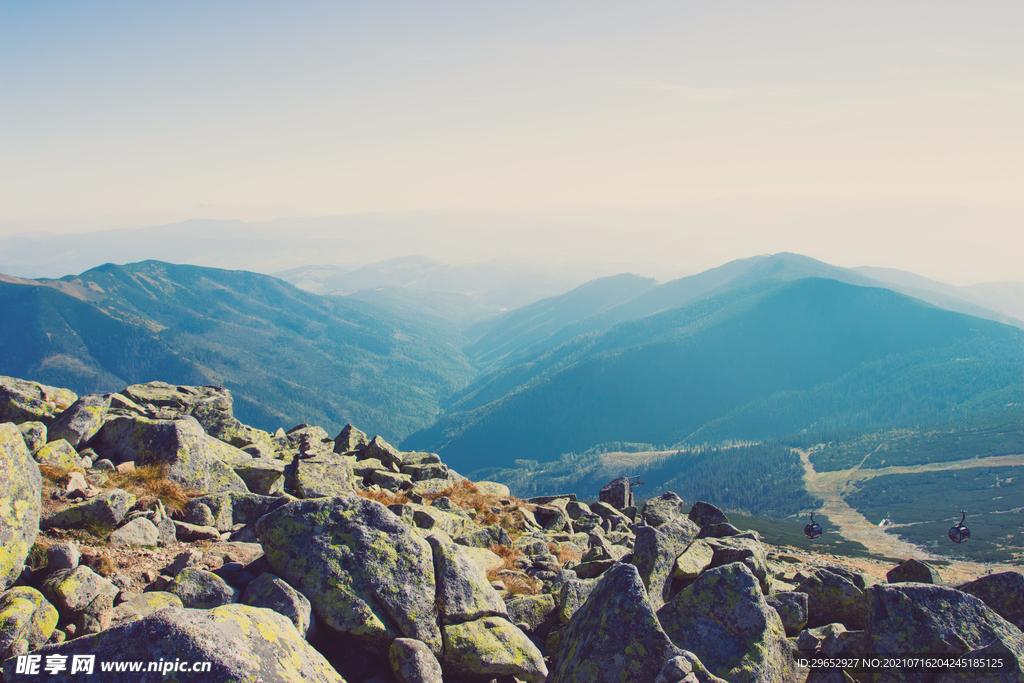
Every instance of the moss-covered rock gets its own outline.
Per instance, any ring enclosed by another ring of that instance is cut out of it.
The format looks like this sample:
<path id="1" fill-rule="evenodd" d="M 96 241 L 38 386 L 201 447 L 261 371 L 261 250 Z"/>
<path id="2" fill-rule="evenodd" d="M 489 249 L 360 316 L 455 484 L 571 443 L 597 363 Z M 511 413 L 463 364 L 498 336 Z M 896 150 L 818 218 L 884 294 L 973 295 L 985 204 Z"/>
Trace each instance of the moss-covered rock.
<path id="1" fill-rule="evenodd" d="M 674 644 L 695 654 L 712 673 L 724 679 L 741 683 L 778 683 L 794 677 L 794 665 L 790 647 L 780 617 L 766 602 L 756 578 L 745 564 L 737 562 L 707 570 L 658 612 L 658 618 Z"/>
<path id="2" fill-rule="evenodd" d="M 187 608 L 208 609 L 237 602 L 240 593 L 228 584 L 224 579 L 212 572 L 195 567 L 188 567 L 179 572 L 166 590 L 181 599 L 183 606 Z"/>
<path id="3" fill-rule="evenodd" d="M 658 527 L 676 518 L 685 517 L 686 513 L 684 511 L 687 507 L 682 499 L 673 492 L 667 492 L 658 497 L 650 499 L 645 503 L 640 513 L 642 518 L 648 525 Z"/>
<path id="4" fill-rule="evenodd" d="M 103 423 L 111 404 L 111 394 L 101 395 L 93 394 L 81 397 L 56 417 L 50 427 L 49 434 L 49 440 L 65 439 L 73 448 L 78 448 L 86 443 L 96 435 Z"/>
<path id="5" fill-rule="evenodd" d="M 249 491 L 256 494 L 272 496 L 279 494 L 284 491 L 285 481 L 285 464 L 280 460 L 269 458 L 255 458 L 235 463 L 233 469 L 244 482 Z"/>
<path id="6" fill-rule="evenodd" d="M 281 579 L 269 572 L 265 572 L 248 584 L 240 602 L 251 606 L 271 609 L 289 619 L 295 626 L 298 632 L 307 639 L 315 633 L 316 625 L 309 600 Z"/>
<path id="7" fill-rule="evenodd" d="M 100 494 L 91 500 L 71 506 L 47 516 L 39 525 L 43 528 L 85 528 L 90 527 L 97 531 L 103 528 L 113 529 L 123 521 L 129 509 L 134 503 L 135 497 L 120 489 L 111 489 Z"/>
<path id="8" fill-rule="evenodd" d="M 443 626 L 444 650 L 442 664 L 445 671 L 460 674 L 501 676 L 508 675 L 533 683 L 542 683 L 548 673 L 543 657 L 539 650 L 522 631 L 503 618 L 493 616 L 462 623 Z"/>
<path id="9" fill-rule="evenodd" d="M 139 465 L 166 463 L 168 478 L 184 486 L 201 491 L 228 491 L 249 492 L 243 481 L 228 464 L 251 459 L 246 453 L 206 434 L 200 424 L 192 416 L 174 420 L 156 420 L 148 418 L 117 417 L 103 424 L 94 441 L 95 447 L 105 454 L 121 461 L 133 460 Z"/>
<path id="10" fill-rule="evenodd" d="M 181 600 L 177 595 L 164 591 L 151 591 L 133 597 L 115 606 L 112 613 L 112 624 L 115 626 L 137 620 L 150 615 L 161 609 L 171 607 L 180 608 L 184 606 Z"/>
<path id="11" fill-rule="evenodd" d="M 559 621 L 563 624 L 568 624 L 577 611 L 582 607 L 598 584 L 598 579 L 570 579 L 560 585 L 558 602 L 559 608 Z"/>
<path id="12" fill-rule="evenodd" d="M 114 627 L 100 633 L 61 644 L 46 646 L 37 652 L 42 655 L 65 655 L 70 663 L 73 655 L 95 655 L 97 662 L 200 662 L 210 662 L 210 670 L 199 673 L 188 671 L 103 673 L 104 683 L 193 683 L 197 680 L 212 683 L 236 683 L 240 681 L 262 681 L 266 683 L 294 683 L 298 681 L 318 683 L 345 683 L 343 679 L 318 652 L 305 641 L 286 618 L 270 610 L 234 604 L 207 610 L 168 608 L 131 622 Z M 15 673 L 15 659 L 4 662 L 4 674 L 10 683 L 37 681 L 39 676 Z"/>
<path id="13" fill-rule="evenodd" d="M 704 540 L 698 539 L 689 544 L 686 548 L 676 559 L 675 567 L 673 571 L 673 578 L 683 580 L 690 580 L 694 579 L 710 566 L 713 559 L 714 551 Z"/>
<path id="14" fill-rule="evenodd" d="M 66 440 L 60 439 L 48 443 L 39 449 L 35 454 L 36 459 L 41 463 L 55 466 L 67 469 L 75 468 L 78 455 L 74 448 Z"/>
<path id="15" fill-rule="evenodd" d="M 47 441 L 48 433 L 47 425 L 41 422 L 33 421 L 20 423 L 18 426 L 27 447 L 34 457 L 36 457 L 37 452 L 46 445 Z"/>
<path id="16" fill-rule="evenodd" d="M 688 518 L 699 526 L 702 527 L 710 525 L 725 524 L 729 522 L 728 517 L 717 507 L 707 502 L 699 501 L 693 505 L 688 514 Z"/>
<path id="17" fill-rule="evenodd" d="M 911 558 L 902 562 L 887 573 L 886 578 L 889 583 L 902 583 L 906 582 L 936 584 L 940 583 L 941 578 L 937 570 L 929 564 Z"/>
<path id="18" fill-rule="evenodd" d="M 1024 636 L 1021 631 L 1001 617 L 978 598 L 951 588 L 925 584 L 902 583 L 874 585 L 867 590 L 867 616 L 866 631 L 876 655 L 917 655 L 922 654 L 959 656 L 996 643 L 1011 654 L 1019 677 L 1024 670 Z M 905 675 L 897 671 L 888 671 L 878 680 L 900 681 L 920 680 L 912 674 Z"/>
<path id="19" fill-rule="evenodd" d="M 766 596 L 767 603 L 778 613 L 786 631 L 787 636 L 795 636 L 807 625 L 809 596 L 805 593 L 794 591 L 786 591 Z"/>
<path id="20" fill-rule="evenodd" d="M 958 587 L 960 591 L 973 595 L 981 600 L 1002 617 L 1024 632 L 1024 573 L 1010 571 L 988 575 Z"/>
<path id="21" fill-rule="evenodd" d="M 288 471 L 293 478 L 294 493 L 301 498 L 329 497 L 353 493 L 352 479 L 353 471 L 348 459 L 333 453 L 311 457 L 297 457 Z"/>
<path id="22" fill-rule="evenodd" d="M 581 680 L 596 683 L 649 683 L 654 680 L 667 662 L 683 653 L 674 646 L 660 624 L 647 599 L 646 591 L 635 565 L 619 563 L 606 572 L 582 607 L 577 610 L 562 633 L 558 648 L 552 655 L 552 668 L 548 683 L 576 683 Z"/>
<path id="23" fill-rule="evenodd" d="M 48 601 L 55 606 L 62 617 L 66 619 L 74 619 L 89 609 L 91 604 L 98 598 L 113 599 L 120 591 L 115 585 L 86 566 L 79 566 L 73 569 L 56 571 L 47 577 L 42 584 L 41 591 Z"/>
<path id="24" fill-rule="evenodd" d="M 41 499 L 42 481 L 38 465 L 31 455 L 18 428 L 13 423 L 2 423 L 0 427 L 0 490 L 3 494 L 0 498 L 0 590 L 8 588 L 21 575 L 25 560 L 38 534 L 41 511 Z"/>
<path id="25" fill-rule="evenodd" d="M 704 540 L 714 550 L 711 567 L 717 567 L 737 562 L 743 563 L 760 582 L 762 592 L 768 595 L 771 591 L 770 578 L 767 562 L 767 551 L 763 544 L 758 539 L 747 536 L 735 536 L 724 538 L 708 538 Z"/>
<path id="26" fill-rule="evenodd" d="M 435 596 L 435 579 L 432 550 L 426 541 L 416 536 L 386 506 L 351 495 L 291 502 L 263 517 L 255 528 L 273 572 L 309 598 L 319 622 L 385 652 L 396 637 L 410 637 L 423 641 L 437 654 L 442 650 Z"/>
<path id="27" fill-rule="evenodd" d="M 442 668 L 436 658 L 427 646 L 418 640 L 413 639 L 399 638 L 392 643 L 389 652 L 389 662 L 394 673 L 397 683 L 443 683 Z"/>
<path id="28" fill-rule="evenodd" d="M 349 423 L 341 431 L 334 440 L 334 452 L 339 453 L 359 453 L 364 451 L 369 442 L 366 434 Z"/>
<path id="29" fill-rule="evenodd" d="M 638 528 L 633 553 L 632 562 L 637 568 L 647 590 L 649 601 L 655 612 L 671 598 L 671 587 L 677 558 L 696 538 L 700 530 L 698 526 L 685 517 L 679 516 L 656 527 L 650 526 Z"/>
<path id="30" fill-rule="evenodd" d="M 159 530 L 153 522 L 144 517 L 136 517 L 110 534 L 109 543 L 114 546 L 151 547 L 156 547 L 159 537 Z"/>
<path id="31" fill-rule="evenodd" d="M 58 612 L 44 597 L 41 593 L 32 587 L 14 587 L 0 595 L 0 662 L 12 655 L 14 650 L 18 649 L 18 643 L 23 642 L 25 650 L 34 650 L 43 645 L 50 637 L 58 621 Z"/>
<path id="32" fill-rule="evenodd" d="M 798 585 L 797 591 L 808 595 L 807 625 L 812 628 L 831 623 L 841 623 L 851 629 L 864 629 L 867 608 L 864 591 L 845 578 L 833 572 L 823 569 L 818 569 Z"/>
<path id="33" fill-rule="evenodd" d="M 554 596 L 550 594 L 540 594 L 536 595 L 522 595 L 509 598 L 506 604 L 509 620 L 517 625 L 524 625 L 526 631 L 532 635 L 544 636 L 558 619 L 558 605 Z"/>
<path id="34" fill-rule="evenodd" d="M 0 423 L 12 422 L 16 424 L 31 421 L 39 421 L 49 425 L 55 416 L 77 401 L 78 396 L 70 390 L 5 376 L 0 376 Z"/>
<path id="35" fill-rule="evenodd" d="M 436 604 L 442 625 L 472 620 L 487 616 L 507 616 L 506 604 L 490 584 L 484 571 L 465 553 L 465 549 L 440 535 L 433 534 L 426 536 L 432 550 L 436 588 Z"/>

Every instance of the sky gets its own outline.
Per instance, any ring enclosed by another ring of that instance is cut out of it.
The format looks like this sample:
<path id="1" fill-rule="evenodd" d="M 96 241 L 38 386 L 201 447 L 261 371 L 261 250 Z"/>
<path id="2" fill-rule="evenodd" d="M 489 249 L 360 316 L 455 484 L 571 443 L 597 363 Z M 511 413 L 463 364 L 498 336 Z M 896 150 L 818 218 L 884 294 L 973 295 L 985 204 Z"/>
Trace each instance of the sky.
<path id="1" fill-rule="evenodd" d="M 510 249 L 522 229 L 538 259 L 650 259 L 693 271 L 750 255 L 791 250 L 840 265 L 897 267 L 957 284 L 1024 278 L 1024 4 L 1017 2 L 686 2 L 391 2 L 197 2 L 0 0 L 0 238 L 33 231 L 63 233 L 169 224 L 189 219 L 237 219 L 250 222 L 335 217 L 350 230 L 360 217 L 391 213 L 422 234 L 416 248 L 442 258 L 467 225 L 490 237 L 458 258 L 483 260 Z M 331 235 L 331 221 L 319 221 L 316 235 L 293 227 L 295 238 Z"/>

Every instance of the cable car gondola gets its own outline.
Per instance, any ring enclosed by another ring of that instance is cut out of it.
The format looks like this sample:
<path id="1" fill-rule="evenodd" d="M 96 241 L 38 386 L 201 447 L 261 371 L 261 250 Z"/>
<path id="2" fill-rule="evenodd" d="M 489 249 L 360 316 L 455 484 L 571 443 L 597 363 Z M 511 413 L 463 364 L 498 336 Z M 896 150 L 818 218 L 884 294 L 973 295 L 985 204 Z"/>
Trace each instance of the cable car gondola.
<path id="1" fill-rule="evenodd" d="M 961 511 L 962 518 L 958 524 L 950 528 L 948 534 L 951 541 L 959 544 L 965 542 L 970 539 L 970 529 L 963 524 L 966 516 L 966 511 Z"/>
<path id="2" fill-rule="evenodd" d="M 804 531 L 807 538 L 812 540 L 821 536 L 823 532 L 821 525 L 813 521 L 813 511 L 810 516 L 810 523 L 805 526 Z"/>

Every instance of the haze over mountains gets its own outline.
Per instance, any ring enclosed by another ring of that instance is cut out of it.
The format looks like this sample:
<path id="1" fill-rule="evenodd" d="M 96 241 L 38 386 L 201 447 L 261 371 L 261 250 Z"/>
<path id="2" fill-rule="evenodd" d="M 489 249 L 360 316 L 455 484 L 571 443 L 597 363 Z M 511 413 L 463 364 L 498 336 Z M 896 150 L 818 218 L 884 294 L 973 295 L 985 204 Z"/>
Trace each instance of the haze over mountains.
<path id="1" fill-rule="evenodd" d="M 339 294 L 319 297 L 267 276 L 150 261 L 124 266 L 109 265 L 57 280 L 28 281 L 9 278 L 0 287 L 5 322 L 2 372 L 94 393 L 155 376 L 173 383 L 220 383 L 233 389 L 243 418 L 267 430 L 313 420 L 334 429 L 351 420 L 413 448 L 434 449 L 468 472 L 478 468 L 483 453 L 493 468 L 522 456 L 543 460 L 609 442 L 673 443 L 762 438 L 794 431 L 870 425 L 984 410 L 1015 399 L 1020 382 L 1021 331 L 957 311 L 1022 325 L 1004 312 L 982 308 L 983 292 L 952 287 L 896 271 L 842 269 L 803 256 L 786 253 L 746 259 L 667 283 L 627 274 L 594 279 L 570 291 L 498 313 L 545 290 L 569 287 L 566 277 L 509 263 L 453 266 L 423 257 L 395 259 L 348 271 L 325 267 L 297 269 L 284 275 L 304 288 Z M 897 293 L 905 290 L 950 310 L 940 310 Z M 993 287 L 1012 304 L 1012 288 Z"/>

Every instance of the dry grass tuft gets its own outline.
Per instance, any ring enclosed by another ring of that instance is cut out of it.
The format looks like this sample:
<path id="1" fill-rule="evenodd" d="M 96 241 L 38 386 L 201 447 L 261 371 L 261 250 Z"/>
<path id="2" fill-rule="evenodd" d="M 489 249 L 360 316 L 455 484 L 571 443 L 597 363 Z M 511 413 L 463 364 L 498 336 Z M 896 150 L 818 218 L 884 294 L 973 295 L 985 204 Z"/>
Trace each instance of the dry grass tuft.
<path id="1" fill-rule="evenodd" d="M 113 473 L 108 482 L 112 486 L 118 487 L 137 496 L 154 496 L 160 500 L 170 514 L 180 514 L 190 499 L 202 496 L 203 492 L 185 487 L 167 478 L 167 466 L 163 462 L 158 464 L 139 466 L 132 470 L 121 473 Z"/>
<path id="2" fill-rule="evenodd" d="M 407 497 L 404 493 L 395 493 L 384 490 L 365 490 L 357 489 L 356 494 L 366 499 L 373 500 L 386 506 L 397 504 L 404 505 L 411 502 L 411 499 Z"/>
<path id="3" fill-rule="evenodd" d="M 65 486 L 70 476 L 73 472 L 79 472 L 84 474 L 84 470 L 78 467 L 70 468 L 60 467 L 62 466 L 46 463 L 39 463 L 38 467 L 43 478 L 51 482 L 60 486 Z"/>
<path id="4" fill-rule="evenodd" d="M 113 560 L 108 555 L 100 553 L 92 554 L 82 554 L 82 563 L 101 576 L 106 577 L 112 576 L 116 571 L 116 566 Z"/>
<path id="5" fill-rule="evenodd" d="M 526 522 L 522 510 L 530 510 L 533 506 L 517 498 L 511 497 L 506 498 L 482 493 L 477 485 L 465 479 L 439 492 L 423 495 L 424 499 L 432 502 L 442 497 L 448 498 L 465 510 L 470 511 L 476 523 L 485 526 L 497 524 L 503 528 L 514 538 L 526 531 Z M 511 505 L 503 502 L 511 500 Z"/>
<path id="6" fill-rule="evenodd" d="M 508 546 L 495 544 L 490 547 L 491 551 L 503 559 L 503 565 L 494 567 L 487 571 L 487 577 L 489 581 L 503 581 L 509 594 L 518 595 L 535 595 L 541 592 L 543 584 L 521 572 L 516 565 L 517 561 L 525 556 L 520 552 Z"/>
<path id="7" fill-rule="evenodd" d="M 557 557 L 560 566 L 564 567 L 567 562 L 578 562 L 581 558 L 580 554 L 570 549 L 563 544 L 549 543 L 548 547 L 551 553 Z"/>

